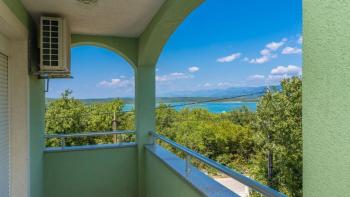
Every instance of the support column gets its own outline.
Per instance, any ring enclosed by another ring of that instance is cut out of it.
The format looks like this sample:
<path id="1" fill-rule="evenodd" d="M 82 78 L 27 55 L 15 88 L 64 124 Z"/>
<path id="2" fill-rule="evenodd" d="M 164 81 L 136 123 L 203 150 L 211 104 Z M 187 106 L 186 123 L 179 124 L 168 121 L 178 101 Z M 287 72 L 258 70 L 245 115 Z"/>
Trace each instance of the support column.
<path id="1" fill-rule="evenodd" d="M 303 0 L 303 33 L 304 37 L 303 54 L 303 120 L 303 196 L 312 197 L 341 196 L 347 196 L 350 192 L 350 134 L 349 130 L 350 126 L 350 106 L 349 102 L 350 94 L 350 47 L 349 43 L 350 37 L 350 5 L 348 1 L 336 0 Z"/>
<path id="2" fill-rule="evenodd" d="M 165 44 L 170 36 L 189 14 L 193 10 L 205 0 L 166 0 L 164 3 L 143 32 L 138 39 L 138 51 L 136 72 L 135 76 L 136 96 L 135 107 L 136 105 L 136 126 L 138 149 L 138 180 L 139 196 L 145 196 L 145 157 L 144 159 L 145 154 L 144 145 L 152 143 L 152 139 L 147 132 L 156 130 L 155 129 L 155 66 L 159 56 Z"/>
<path id="3" fill-rule="evenodd" d="M 136 69 L 135 78 L 135 99 L 136 121 L 136 138 L 138 149 L 138 182 L 139 196 L 143 196 L 145 192 L 145 173 L 144 156 L 145 154 L 144 149 L 144 145 L 152 143 L 152 139 L 147 132 L 155 130 L 155 72 L 155 66 L 140 66 Z"/>

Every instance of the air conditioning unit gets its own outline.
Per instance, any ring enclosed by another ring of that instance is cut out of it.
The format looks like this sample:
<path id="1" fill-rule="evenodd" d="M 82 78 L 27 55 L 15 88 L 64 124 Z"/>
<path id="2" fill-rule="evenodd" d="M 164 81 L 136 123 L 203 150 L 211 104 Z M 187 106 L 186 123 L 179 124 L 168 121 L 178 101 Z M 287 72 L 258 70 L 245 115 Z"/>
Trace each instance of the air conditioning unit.
<path id="1" fill-rule="evenodd" d="M 52 17 L 42 16 L 40 19 L 40 65 L 39 72 L 41 76 L 45 76 L 48 78 L 61 78 L 70 77 L 70 46 L 71 42 L 70 37 L 71 37 L 69 29 L 66 21 L 64 18 L 56 17 Z"/>

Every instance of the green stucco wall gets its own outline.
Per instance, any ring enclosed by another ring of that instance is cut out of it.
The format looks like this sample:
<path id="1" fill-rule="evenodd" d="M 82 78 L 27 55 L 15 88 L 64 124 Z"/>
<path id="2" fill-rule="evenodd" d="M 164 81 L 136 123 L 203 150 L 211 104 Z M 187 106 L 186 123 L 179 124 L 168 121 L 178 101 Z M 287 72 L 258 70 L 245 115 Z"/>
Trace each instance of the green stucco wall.
<path id="1" fill-rule="evenodd" d="M 303 0 L 303 33 L 304 37 L 303 52 L 303 125 L 304 159 L 303 180 L 304 196 L 308 197 L 339 196 L 350 196 L 350 106 L 349 102 L 350 94 L 350 5 L 349 1 L 343 0 Z"/>
<path id="2" fill-rule="evenodd" d="M 138 38 L 125 38 L 113 36 L 105 36 L 87 35 L 73 34 L 71 39 L 72 47 L 82 45 L 93 45 L 106 48 L 111 50 L 122 56 L 127 61 L 131 64 L 134 69 L 136 68 L 138 56 Z"/>
<path id="3" fill-rule="evenodd" d="M 201 193 L 192 186 L 172 170 L 163 162 L 152 153 L 146 150 L 145 155 L 145 182 L 146 194 L 143 196 L 152 197 L 196 197 L 202 196 Z"/>
<path id="4" fill-rule="evenodd" d="M 55 152 L 46 152 L 44 155 L 44 197 L 115 197 L 119 196 L 128 197 L 134 197 L 138 195 L 137 184 L 137 147 L 125 147 L 123 148 L 100 149 L 90 150 Z"/>
<path id="5" fill-rule="evenodd" d="M 43 153 L 44 141 L 43 137 L 44 133 L 44 117 L 45 103 L 44 82 L 36 77 L 30 76 L 29 79 L 29 119 L 28 117 L 29 125 L 29 186 L 29 197 L 43 197 Z M 23 24 L 28 30 L 29 34 L 29 38 L 32 42 L 31 51 L 31 65 L 37 65 L 38 60 L 33 57 L 37 57 L 36 50 L 37 52 L 36 41 L 36 28 L 31 16 L 28 13 L 22 3 L 18 0 L 2 0 L 8 7 L 17 17 Z"/>
<path id="6" fill-rule="evenodd" d="M 45 103 L 44 82 L 32 76 L 30 79 L 30 110 L 29 115 L 30 125 L 29 142 L 30 146 L 29 150 L 30 154 L 30 197 L 43 197 L 43 160 L 44 138 L 44 123 Z"/>
<path id="7" fill-rule="evenodd" d="M 36 29 L 33 27 L 34 23 L 31 17 L 28 13 L 23 5 L 20 0 L 0 0 L 3 1 L 7 6 L 17 17 L 27 28 L 27 29 L 31 31 L 31 30 Z"/>

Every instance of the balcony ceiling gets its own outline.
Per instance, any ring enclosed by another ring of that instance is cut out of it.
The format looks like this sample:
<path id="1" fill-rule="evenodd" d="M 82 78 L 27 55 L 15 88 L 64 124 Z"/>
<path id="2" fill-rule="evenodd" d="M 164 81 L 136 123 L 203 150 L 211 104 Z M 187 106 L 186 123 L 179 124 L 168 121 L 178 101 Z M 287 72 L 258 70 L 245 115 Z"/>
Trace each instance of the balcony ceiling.
<path id="1" fill-rule="evenodd" d="M 124 37 L 138 37 L 142 33 L 165 1 L 166 0 L 98 0 L 95 3 L 87 4 L 83 3 L 78 0 L 22 0 L 24 5 L 36 21 L 38 23 L 40 15 L 45 15 L 54 16 L 56 15 L 65 17 L 68 21 L 72 33 L 75 34 L 102 35 L 108 35 Z M 87 1 L 96 1 L 96 0 L 84 0 Z"/>

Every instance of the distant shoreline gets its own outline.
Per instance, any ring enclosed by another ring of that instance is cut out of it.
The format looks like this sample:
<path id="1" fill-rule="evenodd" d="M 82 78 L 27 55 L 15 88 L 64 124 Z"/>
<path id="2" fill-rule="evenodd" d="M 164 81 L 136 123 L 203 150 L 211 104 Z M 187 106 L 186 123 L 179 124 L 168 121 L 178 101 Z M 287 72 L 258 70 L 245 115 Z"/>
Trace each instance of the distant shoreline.
<path id="1" fill-rule="evenodd" d="M 218 99 L 222 99 L 219 97 L 160 97 L 156 98 L 156 103 L 181 103 L 196 102 L 200 102 Z M 133 104 L 134 102 L 134 98 L 94 98 L 90 99 L 75 99 L 80 101 L 85 104 L 90 105 L 88 104 L 102 103 L 109 102 L 118 99 L 122 100 L 125 104 Z M 227 99 L 220 101 L 212 101 L 216 103 L 233 102 L 257 102 L 259 101 L 259 97 L 254 97 L 256 98 L 243 98 Z M 46 98 L 46 104 L 48 104 L 53 101 L 59 99 L 57 98 Z"/>
<path id="2" fill-rule="evenodd" d="M 215 101 L 217 102 L 208 102 L 196 104 L 196 103 L 192 104 L 192 102 L 181 102 L 163 103 L 170 106 L 174 109 L 178 111 L 180 111 L 186 108 L 190 110 L 199 109 L 205 109 L 213 113 L 224 113 L 244 107 L 247 107 L 249 111 L 255 112 L 257 108 L 257 102 L 247 101 L 227 101 L 221 102 Z M 123 111 L 130 111 L 134 109 L 134 104 L 125 104 Z M 158 107 L 160 103 L 156 103 L 156 107 Z M 188 104 L 190 105 L 185 105 Z"/>

